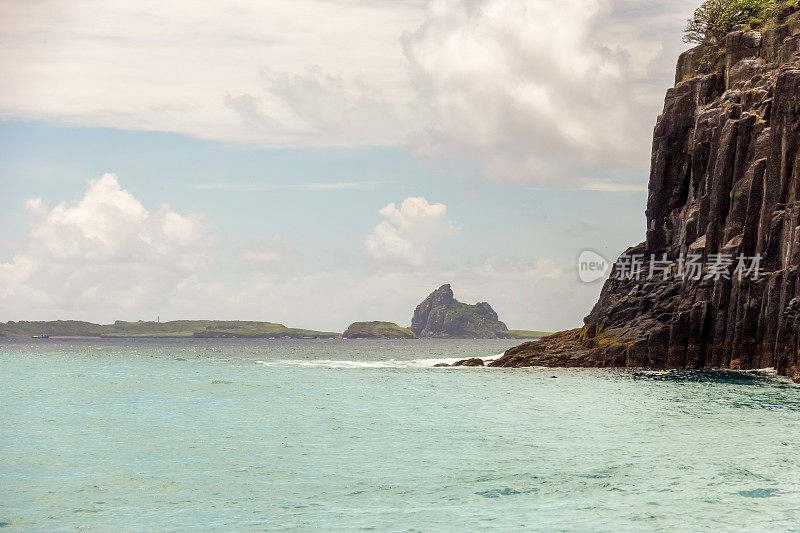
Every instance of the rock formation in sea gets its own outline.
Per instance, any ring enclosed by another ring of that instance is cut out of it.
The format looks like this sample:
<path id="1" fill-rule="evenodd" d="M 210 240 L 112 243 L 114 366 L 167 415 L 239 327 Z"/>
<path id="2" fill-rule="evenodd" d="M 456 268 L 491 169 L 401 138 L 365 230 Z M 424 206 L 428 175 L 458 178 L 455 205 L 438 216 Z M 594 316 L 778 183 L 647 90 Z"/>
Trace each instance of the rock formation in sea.
<path id="1" fill-rule="evenodd" d="M 343 338 L 348 339 L 417 339 L 416 334 L 411 330 L 390 322 L 373 321 L 371 322 L 356 322 L 350 325 L 342 335 Z"/>
<path id="2" fill-rule="evenodd" d="M 678 62 L 675 88 L 668 89 L 663 112 L 655 126 L 647 208 L 647 240 L 630 249 L 618 260 L 583 328 L 512 348 L 490 366 L 618 366 L 660 368 L 712 368 L 753 369 L 769 367 L 800 382 L 800 279 L 797 272 L 800 265 L 800 11 L 780 1 L 773 22 L 756 30 L 737 26 L 724 40 L 724 55 L 703 75 L 701 58 L 708 57 L 708 45 L 701 45 L 682 54 Z M 651 279 L 621 276 L 633 256 L 642 258 L 641 270 L 648 274 L 655 258 L 675 264 L 690 255 L 701 256 L 705 267 L 699 279 L 658 275 Z M 761 256 L 759 278 L 709 275 L 711 263 Z"/>
<path id="3" fill-rule="evenodd" d="M 500 321 L 497 314 L 487 302 L 481 302 L 471 306 L 457 301 L 449 284 L 445 284 L 433 292 L 421 303 L 417 306 L 412 319 L 411 330 L 419 337 L 448 338 L 514 338 L 504 323 Z"/>
<path id="4" fill-rule="evenodd" d="M 458 367 L 456 366 L 475 367 L 481 367 L 486 365 L 483 360 L 479 358 L 469 358 L 471 359 L 461 360 L 456 362 L 451 366 Z"/>

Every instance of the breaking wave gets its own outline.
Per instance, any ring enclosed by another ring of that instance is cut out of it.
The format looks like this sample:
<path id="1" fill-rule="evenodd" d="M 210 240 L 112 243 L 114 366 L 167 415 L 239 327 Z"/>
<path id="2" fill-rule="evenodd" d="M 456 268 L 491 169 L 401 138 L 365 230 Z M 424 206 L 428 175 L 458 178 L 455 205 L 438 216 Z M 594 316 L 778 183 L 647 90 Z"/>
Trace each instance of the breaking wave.
<path id="1" fill-rule="evenodd" d="M 254 363 L 264 366 L 288 366 L 334 368 L 420 368 L 433 367 L 438 364 L 446 364 L 450 365 L 466 357 L 458 357 L 456 358 L 434 358 L 407 360 L 396 360 L 392 359 L 381 361 L 326 360 L 280 360 L 268 361 L 258 360 Z M 502 353 L 485 358 L 484 361 L 488 361 L 500 357 Z"/>

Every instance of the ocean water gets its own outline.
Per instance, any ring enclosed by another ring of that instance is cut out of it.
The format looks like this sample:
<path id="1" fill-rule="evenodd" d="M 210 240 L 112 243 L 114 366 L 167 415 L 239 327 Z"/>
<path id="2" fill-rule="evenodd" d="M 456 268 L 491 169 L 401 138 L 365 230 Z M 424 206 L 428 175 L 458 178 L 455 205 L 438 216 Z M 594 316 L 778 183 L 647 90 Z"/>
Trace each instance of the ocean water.
<path id="1" fill-rule="evenodd" d="M 768 374 L 529 369 L 431 368 L 436 361 L 499 354 L 514 341 L 421 341 L 51 340 L 0 341 L 0 522 L 5 529 L 24 531 L 341 530 L 416 531 L 800 531 L 800 387 Z"/>

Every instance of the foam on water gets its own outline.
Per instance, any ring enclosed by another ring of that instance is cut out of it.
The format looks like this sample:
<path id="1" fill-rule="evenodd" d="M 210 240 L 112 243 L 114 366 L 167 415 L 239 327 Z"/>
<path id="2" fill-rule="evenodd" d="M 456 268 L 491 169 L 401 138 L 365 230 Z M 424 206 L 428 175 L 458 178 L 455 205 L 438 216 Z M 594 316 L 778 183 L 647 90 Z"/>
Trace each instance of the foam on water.
<path id="1" fill-rule="evenodd" d="M 493 358 L 515 341 L 254 341 L 190 340 L 83 340 L 43 343 L 0 341 L 0 526 L 19 531 L 349 530 L 408 531 L 774 531 L 795 529 L 800 520 L 800 442 L 800 388 L 766 374 L 666 372 L 596 369 L 553 369 L 440 371 L 428 367 L 470 357 Z"/>
<path id="2" fill-rule="evenodd" d="M 256 360 L 254 363 L 265 366 L 288 366 L 311 367 L 334 368 L 431 368 L 438 364 L 446 364 L 451 365 L 460 360 L 465 359 L 462 357 L 454 358 L 431 358 L 407 360 L 398 360 L 392 359 L 380 361 L 327 360 L 323 359 L 317 360 L 276 360 L 270 361 Z M 486 363 L 503 355 L 504 354 L 500 353 L 484 359 Z"/>
<path id="3" fill-rule="evenodd" d="M 432 367 L 436 364 L 441 363 L 451 364 L 459 360 L 457 357 L 450 359 L 421 359 L 405 361 L 390 360 L 384 361 L 360 361 L 338 360 L 287 360 L 265 361 L 256 361 L 257 364 L 265 366 L 289 366 L 333 368 L 409 368 Z"/>

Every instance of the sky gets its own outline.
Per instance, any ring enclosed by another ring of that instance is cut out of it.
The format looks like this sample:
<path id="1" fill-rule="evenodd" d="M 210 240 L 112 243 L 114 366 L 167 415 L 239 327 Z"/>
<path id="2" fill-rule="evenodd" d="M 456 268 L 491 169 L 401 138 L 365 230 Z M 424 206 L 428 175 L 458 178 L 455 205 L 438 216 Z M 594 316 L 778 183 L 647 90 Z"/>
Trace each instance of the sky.
<path id="1" fill-rule="evenodd" d="M 603 282 L 581 283 L 576 272 L 577 255 L 588 248 L 612 259 L 644 239 L 644 211 L 652 131 L 683 45 L 680 33 L 697 0 L 413 0 L 124 1 L 0 0 L 0 241 L 0 320 L 113 320 L 234 319 L 279 322 L 290 326 L 340 331 L 356 320 L 387 320 L 408 326 L 415 305 L 441 284 L 451 283 L 459 301 L 488 301 L 511 329 L 561 330 L 580 326 L 597 298 Z"/>

